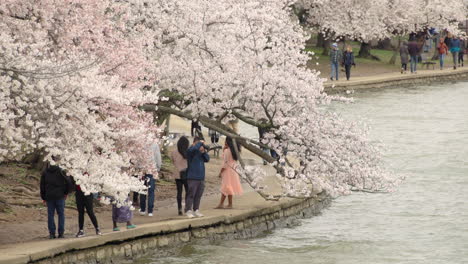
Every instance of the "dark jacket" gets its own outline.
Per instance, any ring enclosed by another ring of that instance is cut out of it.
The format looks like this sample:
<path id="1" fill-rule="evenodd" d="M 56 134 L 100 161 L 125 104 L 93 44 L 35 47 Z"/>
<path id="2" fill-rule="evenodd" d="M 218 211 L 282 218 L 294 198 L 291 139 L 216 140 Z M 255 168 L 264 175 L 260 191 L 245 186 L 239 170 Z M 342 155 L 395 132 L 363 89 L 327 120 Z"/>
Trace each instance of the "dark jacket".
<path id="1" fill-rule="evenodd" d="M 410 41 L 408 45 L 408 51 L 411 57 L 412 56 L 417 56 L 419 53 L 419 49 L 418 45 L 416 41 Z"/>
<path id="2" fill-rule="evenodd" d="M 192 180 L 204 180 L 205 178 L 205 168 L 204 163 L 209 161 L 211 159 L 210 158 L 207 152 L 202 153 L 199 149 L 204 144 L 201 142 L 199 142 L 193 146 L 190 147 L 187 151 L 187 179 Z"/>
<path id="3" fill-rule="evenodd" d="M 343 65 L 347 66 L 351 65 L 355 65 L 354 59 L 354 55 L 353 52 L 351 52 L 345 51 L 343 54 L 343 62 L 342 60 Z"/>
<path id="4" fill-rule="evenodd" d="M 64 172 L 57 166 L 51 166 L 44 171 L 41 177 L 40 184 L 40 192 L 42 200 L 48 201 L 51 200 L 57 200 L 64 199 L 69 192 L 69 186 L 71 186 L 70 178 L 66 176 Z"/>
<path id="5" fill-rule="evenodd" d="M 459 52 L 460 50 L 460 40 L 455 38 L 451 40 L 449 47 L 450 52 Z"/>

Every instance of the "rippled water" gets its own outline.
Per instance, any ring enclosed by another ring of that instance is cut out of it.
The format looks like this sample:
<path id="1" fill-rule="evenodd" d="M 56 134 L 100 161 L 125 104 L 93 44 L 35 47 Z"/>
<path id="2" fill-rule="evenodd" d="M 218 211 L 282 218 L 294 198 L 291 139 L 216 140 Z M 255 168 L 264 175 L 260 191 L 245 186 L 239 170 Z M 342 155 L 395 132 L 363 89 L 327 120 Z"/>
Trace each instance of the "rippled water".
<path id="1" fill-rule="evenodd" d="M 249 240 L 227 241 L 212 245 L 190 245 L 185 247 L 179 255 L 173 257 L 145 259 L 143 263 L 165 264 L 170 263 L 250 263 L 254 264 L 273 263 L 331 263 L 468 263 L 468 82 L 410 88 L 399 88 L 361 92 L 354 95 L 356 104 L 335 106 L 336 110 L 349 118 L 364 117 L 372 129 L 372 137 L 385 143 L 386 147 L 385 159 L 391 169 L 408 177 L 395 194 L 356 194 L 336 199 L 322 215 L 309 219 L 302 220 L 300 226 L 275 230 L 264 237 Z"/>

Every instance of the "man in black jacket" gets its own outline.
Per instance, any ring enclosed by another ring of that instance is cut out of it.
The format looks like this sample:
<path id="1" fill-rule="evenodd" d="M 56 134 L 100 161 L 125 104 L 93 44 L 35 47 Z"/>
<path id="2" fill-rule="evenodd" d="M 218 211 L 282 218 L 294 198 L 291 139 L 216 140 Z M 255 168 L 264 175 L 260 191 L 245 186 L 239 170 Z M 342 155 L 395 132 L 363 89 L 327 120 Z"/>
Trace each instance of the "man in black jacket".
<path id="1" fill-rule="evenodd" d="M 69 192 L 70 180 L 58 166 L 49 166 L 43 173 L 41 177 L 40 184 L 40 192 L 42 200 L 47 204 L 48 214 L 48 222 L 49 238 L 51 239 L 56 238 L 55 233 L 56 229 L 55 220 L 54 222 L 55 211 L 57 211 L 58 217 L 58 238 L 64 238 L 65 217 L 64 213 L 65 205 L 65 200 L 68 193 Z"/>

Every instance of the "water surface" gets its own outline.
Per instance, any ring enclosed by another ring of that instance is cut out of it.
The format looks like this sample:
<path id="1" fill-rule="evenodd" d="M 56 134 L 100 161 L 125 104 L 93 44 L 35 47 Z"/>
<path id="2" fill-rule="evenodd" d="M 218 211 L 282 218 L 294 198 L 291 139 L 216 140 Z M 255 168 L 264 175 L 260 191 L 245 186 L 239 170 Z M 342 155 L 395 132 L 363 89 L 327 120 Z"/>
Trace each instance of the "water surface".
<path id="1" fill-rule="evenodd" d="M 389 168 L 406 176 L 406 180 L 394 194 L 355 194 L 337 199 L 319 216 L 301 221 L 301 225 L 291 228 L 278 229 L 263 237 L 249 240 L 226 241 L 208 245 L 190 245 L 185 247 L 180 254 L 172 257 L 142 259 L 141 263 L 163 264 L 202 263 L 262 264 L 283 263 L 291 264 L 298 263 L 328 264 L 343 263 L 349 264 L 360 263 L 385 264 L 390 263 L 468 263 L 468 82 L 409 88 L 398 88 L 361 92 L 354 94 L 356 102 L 350 105 L 334 105 L 336 111 L 349 118 L 363 117 L 371 127 L 371 138 L 382 141 L 386 146 L 385 161 Z"/>

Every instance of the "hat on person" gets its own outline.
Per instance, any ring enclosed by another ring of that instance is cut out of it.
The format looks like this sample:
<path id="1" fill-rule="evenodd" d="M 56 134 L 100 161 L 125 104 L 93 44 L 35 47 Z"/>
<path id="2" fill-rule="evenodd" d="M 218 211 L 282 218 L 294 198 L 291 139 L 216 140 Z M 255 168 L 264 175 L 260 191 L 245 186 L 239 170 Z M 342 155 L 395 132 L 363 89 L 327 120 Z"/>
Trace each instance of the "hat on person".
<path id="1" fill-rule="evenodd" d="M 334 48 L 338 47 L 338 44 L 337 43 L 333 43 L 332 46 L 332 47 L 336 47 Z"/>

